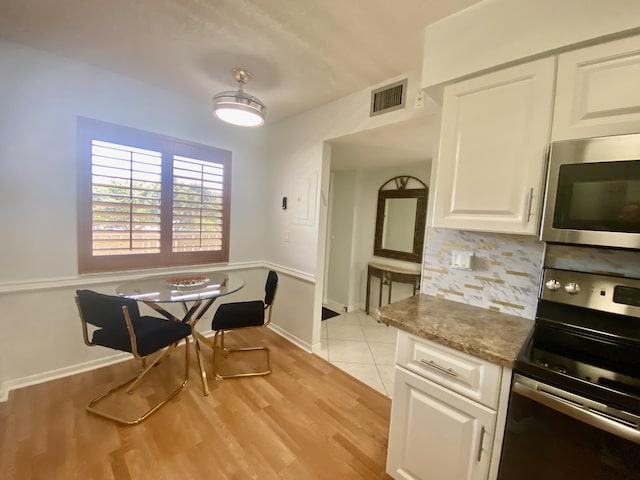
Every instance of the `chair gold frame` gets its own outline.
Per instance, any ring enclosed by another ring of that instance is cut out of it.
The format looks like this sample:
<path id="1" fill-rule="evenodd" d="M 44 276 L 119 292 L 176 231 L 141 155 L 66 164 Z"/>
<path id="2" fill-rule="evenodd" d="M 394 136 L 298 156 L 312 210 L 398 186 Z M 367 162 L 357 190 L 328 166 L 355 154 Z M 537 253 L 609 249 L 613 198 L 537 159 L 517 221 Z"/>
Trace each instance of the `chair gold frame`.
<path id="1" fill-rule="evenodd" d="M 198 339 L 213 349 L 213 374 L 216 379 L 236 378 L 240 377 L 261 376 L 272 373 L 272 362 L 269 348 L 264 346 L 258 347 L 251 347 L 231 349 L 225 347 L 225 332 L 255 328 L 261 328 L 266 327 L 271 323 L 273 300 L 270 305 L 265 305 L 265 310 L 268 309 L 267 320 L 264 324 L 230 329 L 223 329 L 215 331 L 213 337 L 206 337 L 199 332 L 194 332 Z M 254 372 L 247 372 L 223 375 L 219 372 L 218 350 L 222 350 L 221 354 L 226 358 L 233 354 L 240 354 L 253 351 L 264 351 L 266 354 L 266 361 L 267 365 L 265 369 Z M 274 298 L 278 288 L 277 285 L 274 291 Z"/>
<path id="2" fill-rule="evenodd" d="M 151 355 L 143 356 L 138 354 L 137 347 L 137 341 L 128 308 L 124 305 L 122 309 L 126 326 L 129 336 L 132 353 L 134 358 L 141 361 L 141 367 L 139 373 L 96 397 L 89 402 L 86 409 L 90 413 L 127 425 L 134 425 L 140 423 L 168 402 L 185 388 L 189 380 L 190 350 L 189 339 L 185 337 L 185 368 L 183 381 L 180 386 L 163 399 L 151 407 L 140 416 L 132 420 L 109 413 L 95 408 L 100 402 L 123 388 L 127 387 L 126 392 L 131 395 L 134 389 L 138 386 L 149 372 L 170 354 L 177 347 L 180 342 L 176 342 L 168 346 L 161 352 L 147 366 L 147 360 Z M 75 297 L 81 321 L 84 341 L 87 346 L 97 346 L 89 338 L 88 326 L 81 309 L 79 298 Z"/>

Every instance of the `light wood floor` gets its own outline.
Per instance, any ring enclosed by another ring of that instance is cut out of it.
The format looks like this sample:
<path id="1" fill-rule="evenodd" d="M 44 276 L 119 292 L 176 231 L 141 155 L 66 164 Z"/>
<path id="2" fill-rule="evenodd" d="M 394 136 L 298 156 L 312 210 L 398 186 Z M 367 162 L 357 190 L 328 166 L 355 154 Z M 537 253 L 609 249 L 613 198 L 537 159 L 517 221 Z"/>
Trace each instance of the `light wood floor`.
<path id="1" fill-rule="evenodd" d="M 262 328 L 234 334 L 237 340 L 270 346 L 274 372 L 268 376 L 209 381 L 211 394 L 203 397 L 192 348 L 190 383 L 184 391 L 139 426 L 126 427 L 90 414 L 84 410 L 86 403 L 116 381 L 134 373 L 136 365 L 133 361 L 11 392 L 8 402 L 0 404 L 0 478 L 6 480 L 135 479 L 328 479 L 387 479 L 385 468 L 390 410 L 390 399 L 361 383 L 319 357 L 306 353 L 267 329 Z M 180 349 L 159 366 L 137 395 L 154 399 L 159 393 L 150 386 L 159 383 L 176 385 L 184 359 Z M 206 346 L 203 352 L 210 373 L 212 353 Z M 228 346 L 234 345 L 229 336 Z"/>

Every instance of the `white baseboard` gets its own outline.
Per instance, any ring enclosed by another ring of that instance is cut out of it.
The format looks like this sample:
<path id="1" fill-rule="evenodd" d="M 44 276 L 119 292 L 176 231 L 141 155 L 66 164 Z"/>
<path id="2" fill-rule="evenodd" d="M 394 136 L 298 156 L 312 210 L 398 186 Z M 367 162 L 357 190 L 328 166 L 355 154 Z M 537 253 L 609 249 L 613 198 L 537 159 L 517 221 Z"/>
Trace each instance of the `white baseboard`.
<path id="1" fill-rule="evenodd" d="M 323 306 L 338 313 L 344 313 L 347 311 L 347 307 L 343 304 L 327 299 Z"/>
<path id="2" fill-rule="evenodd" d="M 359 303 L 357 304 L 347 306 L 338 302 L 327 299 L 323 304 L 323 306 L 341 314 L 347 312 L 351 312 L 355 311 L 364 310 L 364 305 Z"/>
<path id="3" fill-rule="evenodd" d="M 309 343 L 305 342 L 299 338 L 278 326 L 272 323 L 267 327 L 282 337 L 295 344 L 295 345 L 309 353 L 312 353 L 312 347 Z"/>
<path id="4" fill-rule="evenodd" d="M 318 342 L 312 345 L 311 353 L 318 354 L 322 353 L 321 342 Z"/>
<path id="5" fill-rule="evenodd" d="M 351 305 L 347 307 L 347 312 L 360 311 L 360 310 L 364 311 L 365 309 L 363 304 L 354 304 L 356 305 Z"/>
<path id="6" fill-rule="evenodd" d="M 3 382 L 0 388 L 0 402 L 7 402 L 10 391 L 46 382 L 100 368 L 132 359 L 131 353 L 120 353 L 114 355 L 66 367 Z"/>

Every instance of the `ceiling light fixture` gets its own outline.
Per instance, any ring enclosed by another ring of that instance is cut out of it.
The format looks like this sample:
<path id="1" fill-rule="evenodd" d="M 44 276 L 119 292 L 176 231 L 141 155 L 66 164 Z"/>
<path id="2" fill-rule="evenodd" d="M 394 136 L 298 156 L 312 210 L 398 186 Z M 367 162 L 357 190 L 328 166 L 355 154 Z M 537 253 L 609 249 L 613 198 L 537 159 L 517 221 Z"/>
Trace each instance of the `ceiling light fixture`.
<path id="1" fill-rule="evenodd" d="M 266 108 L 265 104 L 255 97 L 244 92 L 243 88 L 245 84 L 251 77 L 249 72 L 241 68 L 234 68 L 232 71 L 239 86 L 238 91 L 225 91 L 218 94 L 213 97 L 213 114 L 218 118 L 233 125 L 254 127 L 263 125 L 266 114 Z"/>

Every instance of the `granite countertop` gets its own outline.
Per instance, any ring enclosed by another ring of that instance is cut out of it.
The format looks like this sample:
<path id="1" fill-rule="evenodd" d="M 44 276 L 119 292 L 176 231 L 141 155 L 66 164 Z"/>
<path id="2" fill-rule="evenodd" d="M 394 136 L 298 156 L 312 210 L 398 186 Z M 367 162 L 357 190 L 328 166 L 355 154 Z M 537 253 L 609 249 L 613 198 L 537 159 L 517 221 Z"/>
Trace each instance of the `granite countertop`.
<path id="1" fill-rule="evenodd" d="M 533 320 L 493 311 L 424 294 L 419 294 L 397 302 L 380 307 L 377 312 L 377 317 L 381 322 L 391 325 L 415 335 L 424 338 L 502 366 L 511 368 L 521 347 L 534 324 Z"/>

